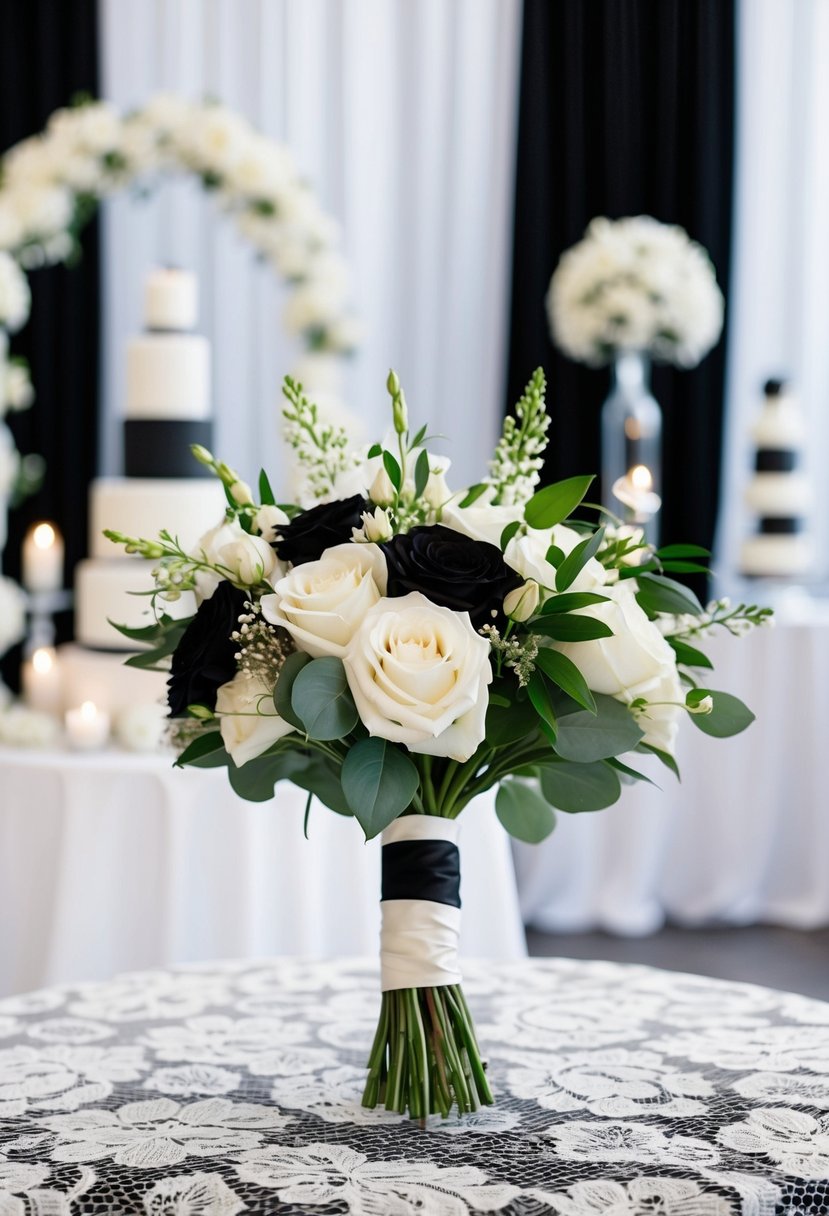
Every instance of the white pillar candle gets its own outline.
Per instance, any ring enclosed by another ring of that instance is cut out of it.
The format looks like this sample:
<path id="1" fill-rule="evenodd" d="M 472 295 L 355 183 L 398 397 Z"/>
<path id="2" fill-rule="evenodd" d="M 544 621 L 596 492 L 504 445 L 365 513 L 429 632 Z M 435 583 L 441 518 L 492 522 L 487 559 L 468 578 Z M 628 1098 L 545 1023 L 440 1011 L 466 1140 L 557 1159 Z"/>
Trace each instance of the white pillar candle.
<path id="1" fill-rule="evenodd" d="M 22 555 L 22 565 L 23 583 L 27 590 L 33 593 L 53 592 L 63 589 L 64 541 L 54 524 L 42 522 L 31 526 L 24 539 Z"/>
<path id="2" fill-rule="evenodd" d="M 34 651 L 29 659 L 24 663 L 21 674 L 23 694 L 26 704 L 33 709 L 48 713 L 59 714 L 62 707 L 62 683 L 61 672 L 57 653 L 53 647 L 40 647 Z"/>
<path id="3" fill-rule="evenodd" d="M 625 476 L 618 479 L 613 483 L 612 490 L 613 494 L 618 501 L 628 508 L 632 523 L 646 523 L 658 513 L 662 504 L 661 498 L 653 489 L 653 477 L 647 466 L 639 464 L 631 468 Z"/>
<path id="4" fill-rule="evenodd" d="M 65 723 L 68 742 L 74 750 L 97 750 L 105 746 L 109 738 L 110 726 L 109 714 L 98 708 L 92 701 L 86 701 L 79 707 L 67 710 L 65 717 Z"/>

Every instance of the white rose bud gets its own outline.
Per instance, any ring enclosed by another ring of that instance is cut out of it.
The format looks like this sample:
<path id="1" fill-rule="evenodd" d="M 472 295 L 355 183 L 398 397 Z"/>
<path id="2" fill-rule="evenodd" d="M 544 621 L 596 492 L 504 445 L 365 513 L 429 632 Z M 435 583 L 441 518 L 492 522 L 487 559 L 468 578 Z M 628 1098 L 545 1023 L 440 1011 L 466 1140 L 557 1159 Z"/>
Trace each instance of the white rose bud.
<path id="1" fill-rule="evenodd" d="M 229 492 L 234 501 L 240 506 L 253 505 L 254 501 L 251 489 L 246 483 L 240 480 L 235 480 L 229 487 Z"/>
<path id="2" fill-rule="evenodd" d="M 385 468 L 381 466 L 369 488 L 369 497 L 372 503 L 381 507 L 386 507 L 392 505 L 395 499 L 395 490 Z"/>
<path id="3" fill-rule="evenodd" d="M 262 505 L 253 517 L 252 523 L 254 528 L 262 537 L 266 541 L 271 544 L 275 541 L 277 532 L 289 522 L 288 517 L 281 509 L 273 505 Z"/>
<path id="4" fill-rule="evenodd" d="M 713 712 L 714 705 L 712 696 L 707 695 L 694 705 L 686 705 L 688 711 L 693 714 L 707 715 Z"/>
<path id="5" fill-rule="evenodd" d="M 504 613 L 511 619 L 517 622 L 525 622 L 536 613 L 539 604 L 540 596 L 539 586 L 535 581 L 529 580 L 519 587 L 508 593 L 504 601 Z"/>
<path id="6" fill-rule="evenodd" d="M 449 467 L 449 460 L 443 460 L 431 465 L 430 472 L 423 496 L 427 503 L 436 510 L 448 503 L 452 496 L 446 480 L 446 473 Z"/>
<path id="7" fill-rule="evenodd" d="M 279 564 L 272 548 L 262 537 L 254 536 L 243 533 L 238 539 L 221 547 L 218 554 L 219 563 L 232 572 L 233 580 L 242 586 L 253 586 L 268 579 Z"/>
<path id="8" fill-rule="evenodd" d="M 295 729 L 275 712 L 271 688 L 251 673 L 240 670 L 234 679 L 217 689 L 216 711 L 225 748 L 238 767 L 268 750 L 271 744 Z"/>
<path id="9" fill-rule="evenodd" d="M 219 553 L 221 549 L 245 535 L 237 519 L 228 522 L 223 519 L 220 523 L 206 532 L 197 543 L 190 556 L 198 560 L 214 565 L 220 563 Z M 198 603 L 210 598 L 221 580 L 221 576 L 209 570 L 198 570 L 195 574 L 196 585 L 195 590 Z"/>

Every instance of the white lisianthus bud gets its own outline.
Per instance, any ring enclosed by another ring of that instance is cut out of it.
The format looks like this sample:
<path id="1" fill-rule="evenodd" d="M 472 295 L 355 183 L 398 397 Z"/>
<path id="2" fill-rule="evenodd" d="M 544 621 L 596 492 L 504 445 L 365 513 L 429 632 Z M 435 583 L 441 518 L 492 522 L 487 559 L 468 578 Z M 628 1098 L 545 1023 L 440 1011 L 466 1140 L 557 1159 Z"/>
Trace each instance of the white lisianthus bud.
<path id="1" fill-rule="evenodd" d="M 252 526 L 270 545 L 275 541 L 278 530 L 289 522 L 288 517 L 284 511 L 274 505 L 264 505 L 259 507 L 252 520 Z"/>
<path id="2" fill-rule="evenodd" d="M 511 619 L 517 622 L 524 622 L 534 615 L 537 610 L 540 598 L 540 591 L 538 583 L 529 579 L 521 586 L 508 593 L 504 601 L 504 613 Z"/>
<path id="3" fill-rule="evenodd" d="M 374 478 L 369 489 L 369 498 L 376 506 L 385 507 L 392 505 L 395 499 L 395 491 L 385 467 L 381 467 Z"/>
<path id="4" fill-rule="evenodd" d="M 397 434 L 405 434 L 408 430 L 408 416 L 406 402 L 402 390 L 398 395 L 393 398 L 393 422 L 394 428 Z"/>
<path id="5" fill-rule="evenodd" d="M 430 463 L 430 475 L 423 494 L 424 499 L 435 511 L 448 503 L 452 496 L 446 480 L 446 475 L 450 462 L 440 458 L 435 461 L 433 457 Z"/>
<path id="6" fill-rule="evenodd" d="M 219 563 L 232 573 L 233 581 L 243 586 L 254 586 L 266 580 L 277 569 L 278 561 L 272 548 L 262 537 L 243 534 L 238 539 L 221 547 L 218 554 Z"/>
<path id="7" fill-rule="evenodd" d="M 244 482 L 240 480 L 235 480 L 229 487 L 229 491 L 230 495 L 237 504 L 241 506 L 253 505 L 254 500 L 250 487 Z"/>
<path id="8" fill-rule="evenodd" d="M 352 529 L 352 539 L 356 542 L 366 541 L 379 543 L 391 539 L 394 534 L 390 519 L 387 511 L 378 506 L 373 513 L 365 512 L 362 516 L 362 529 Z"/>
<path id="9" fill-rule="evenodd" d="M 708 695 L 703 697 L 700 701 L 695 704 L 687 704 L 686 707 L 690 713 L 703 715 L 710 714 L 714 710 L 714 705 L 712 696 Z"/>

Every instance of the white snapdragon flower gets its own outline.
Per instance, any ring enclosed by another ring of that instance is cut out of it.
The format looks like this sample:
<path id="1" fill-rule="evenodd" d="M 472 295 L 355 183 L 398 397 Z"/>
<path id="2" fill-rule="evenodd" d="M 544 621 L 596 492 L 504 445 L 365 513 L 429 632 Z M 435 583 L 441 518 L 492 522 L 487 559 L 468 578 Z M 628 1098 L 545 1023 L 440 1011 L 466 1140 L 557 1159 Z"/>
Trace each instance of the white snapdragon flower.
<path id="1" fill-rule="evenodd" d="M 218 689 L 216 699 L 216 712 L 219 718 L 221 736 L 226 750 L 236 765 L 240 767 L 268 750 L 277 740 L 293 731 L 293 727 L 275 712 L 272 691 L 261 679 L 247 671 L 240 671 L 233 679 Z"/>
<path id="2" fill-rule="evenodd" d="M 274 594 L 264 596 L 261 602 L 264 619 L 289 631 L 298 649 L 315 657 L 330 656 L 343 657 L 367 613 L 385 594 L 387 574 L 385 558 L 376 544 L 358 544 L 349 542 L 326 550 L 318 560 L 296 566 L 276 584 Z"/>
<path id="3" fill-rule="evenodd" d="M 485 721 L 488 704 L 488 686 L 492 679 L 488 641 L 475 632 L 468 615 L 437 606 L 417 591 L 403 597 L 378 601 L 365 615 L 344 659 L 348 681 L 360 718 L 371 735 L 405 744 L 411 752 L 467 761 L 485 737 Z"/>

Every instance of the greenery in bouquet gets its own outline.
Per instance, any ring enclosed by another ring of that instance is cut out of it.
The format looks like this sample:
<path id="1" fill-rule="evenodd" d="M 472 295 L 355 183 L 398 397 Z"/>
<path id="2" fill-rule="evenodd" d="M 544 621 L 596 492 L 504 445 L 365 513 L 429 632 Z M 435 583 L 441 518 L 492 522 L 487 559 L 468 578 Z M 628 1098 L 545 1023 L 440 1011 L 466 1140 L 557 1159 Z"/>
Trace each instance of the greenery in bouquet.
<path id="1" fill-rule="evenodd" d="M 278 504 L 263 471 L 256 496 L 235 472 L 201 448 L 194 454 L 221 479 L 227 495 L 227 513 L 188 554 L 168 532 L 153 540 L 107 534 L 155 563 L 157 622 L 125 634 L 148 647 L 128 661 L 140 667 L 170 666 L 169 701 L 180 765 L 227 768 L 231 785 L 245 799 L 268 800 L 279 781 L 290 781 L 333 812 L 355 817 L 367 837 L 428 837 L 432 823 L 447 869 L 436 889 L 429 873 L 404 907 L 411 920 L 388 931 L 391 955 L 402 932 L 415 956 L 412 982 L 388 980 L 385 954 L 382 1010 L 363 1101 L 420 1117 L 472 1110 L 493 1100 L 455 961 L 457 866 L 452 823 L 473 799 L 496 786 L 496 814 L 507 831 L 522 841 L 539 842 L 554 829 L 557 813 L 592 812 L 616 803 L 625 783 L 651 779 L 637 767 L 637 754 L 650 753 L 676 773 L 675 738 L 683 715 L 712 737 L 736 734 L 752 722 L 751 711 L 729 692 L 709 688 L 703 675 L 712 665 L 699 645 L 717 627 L 739 634 L 768 620 L 767 610 L 720 601 L 705 608 L 675 576 L 703 570 L 707 552 L 694 545 L 649 546 L 639 532 L 585 501 L 593 478 L 581 475 L 538 489 L 547 429 L 544 374 L 538 370 L 508 420 L 485 480 L 455 493 L 447 485 L 448 460 L 431 453 L 426 427 L 411 433 L 404 393 L 393 371 L 388 380 L 393 425 L 386 440 L 356 454 L 290 378 L 285 384 L 285 428 L 309 494 L 306 505 Z M 200 607 L 191 619 L 176 620 L 162 609 L 185 591 L 195 591 Z M 448 965 L 436 964 L 433 936 L 451 957 Z"/>

